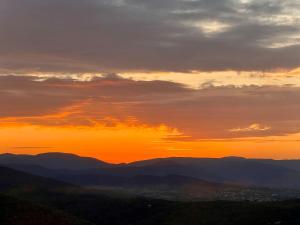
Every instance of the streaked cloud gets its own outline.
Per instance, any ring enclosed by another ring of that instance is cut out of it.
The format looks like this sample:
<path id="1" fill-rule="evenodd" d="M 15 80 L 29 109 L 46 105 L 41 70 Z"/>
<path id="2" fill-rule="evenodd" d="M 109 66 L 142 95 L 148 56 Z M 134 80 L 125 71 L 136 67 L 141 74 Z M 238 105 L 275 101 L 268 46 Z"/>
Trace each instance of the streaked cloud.
<path id="1" fill-rule="evenodd" d="M 51 149 L 55 147 L 43 146 L 16 146 L 11 148 L 20 149 Z"/>
<path id="2" fill-rule="evenodd" d="M 252 124 L 247 127 L 243 127 L 233 128 L 228 131 L 232 132 L 244 132 L 261 131 L 266 131 L 271 129 L 271 127 L 263 125 L 257 123 L 253 123 L 255 124 Z"/>
<path id="3" fill-rule="evenodd" d="M 89 127 L 100 126 L 113 127 L 123 123 L 132 126 L 145 126 L 158 127 L 162 125 L 178 131 L 175 137 L 187 140 L 252 137 L 261 137 L 292 134 L 300 132 L 300 88 L 288 85 L 284 86 L 217 86 L 212 85 L 197 89 L 190 88 L 181 84 L 165 81 L 138 81 L 122 78 L 114 74 L 110 74 L 105 77 L 93 79 L 89 81 L 79 81 L 68 79 L 48 79 L 40 81 L 33 77 L 18 77 L 12 76 L 0 77 L 0 104 L 5 106 L 0 108 L 0 125 L 4 126 L 22 124 L 53 126 L 82 126 Z M 236 132 L 232 132 L 234 128 Z"/>

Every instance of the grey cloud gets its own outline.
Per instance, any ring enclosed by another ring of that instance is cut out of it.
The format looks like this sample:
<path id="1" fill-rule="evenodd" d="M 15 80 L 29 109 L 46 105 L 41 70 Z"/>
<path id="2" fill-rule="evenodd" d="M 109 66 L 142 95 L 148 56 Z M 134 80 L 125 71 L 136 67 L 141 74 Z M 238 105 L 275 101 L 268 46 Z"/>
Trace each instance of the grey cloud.
<path id="1" fill-rule="evenodd" d="M 291 69 L 299 66 L 300 52 L 299 38 L 300 33 L 298 15 L 300 8 L 290 1 L 252 1 L 248 3 L 242 3 L 237 0 L 163 0 L 159 1 L 133 0 L 43 0 L 0 0 L 0 71 L 25 72 L 35 71 L 52 72 L 89 72 L 142 70 L 147 71 L 156 71 L 225 70 L 229 69 L 238 70 L 270 70 L 278 68 L 284 68 Z M 199 27 L 194 27 L 195 23 L 209 20 L 223 22 L 230 27 L 224 31 L 208 37 Z M 277 42 L 284 43 L 292 43 L 288 46 L 274 49 L 267 46 Z M 283 16 L 292 16 L 293 22 L 277 21 Z"/>
<path id="2" fill-rule="evenodd" d="M 278 24 L 275 20 L 278 15 L 289 15 L 296 18 L 296 14 L 300 9 L 294 8 L 291 12 L 291 4 L 267 1 L 253 1 L 244 5 L 237 0 L 200 0 L 196 1 L 174 0 L 151 1 L 139 0 L 114 0 L 110 1 L 100 0 L 47 0 L 43 1 L 33 0 L 0 0 L 0 70 L 5 71 L 36 71 L 59 72 L 81 72 L 139 70 L 187 71 L 192 70 L 266 70 L 280 68 L 294 68 L 299 66 L 300 52 L 299 42 L 295 38 L 293 46 L 274 49 L 268 48 L 264 45 L 274 42 L 283 42 L 293 35 L 300 34 L 298 22 Z M 227 23 L 231 27 L 227 30 L 208 37 L 197 27 L 191 26 L 194 22 L 213 20 Z M 262 15 L 270 19 L 268 23 L 263 22 Z"/>

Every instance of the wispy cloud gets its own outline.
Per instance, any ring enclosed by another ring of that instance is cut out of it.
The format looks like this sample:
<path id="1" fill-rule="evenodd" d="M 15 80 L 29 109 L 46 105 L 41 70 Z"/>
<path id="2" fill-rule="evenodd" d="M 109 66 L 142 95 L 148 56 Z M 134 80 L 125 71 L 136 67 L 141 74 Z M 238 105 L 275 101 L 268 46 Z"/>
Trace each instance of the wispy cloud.
<path id="1" fill-rule="evenodd" d="M 55 147 L 43 146 L 15 146 L 11 148 L 18 149 L 51 149 Z"/>
<path id="2" fill-rule="evenodd" d="M 241 127 L 235 128 L 228 130 L 231 132 L 245 132 L 262 131 L 266 131 L 271 129 L 271 127 L 269 126 L 262 125 L 257 123 L 253 123 L 255 124 L 252 124 L 246 127 Z"/>

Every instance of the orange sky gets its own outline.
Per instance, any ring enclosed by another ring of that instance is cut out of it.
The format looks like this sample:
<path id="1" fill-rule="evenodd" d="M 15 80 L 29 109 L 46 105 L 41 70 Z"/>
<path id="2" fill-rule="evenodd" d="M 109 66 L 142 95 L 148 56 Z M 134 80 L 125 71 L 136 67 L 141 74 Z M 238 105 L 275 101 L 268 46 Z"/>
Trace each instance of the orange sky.
<path id="1" fill-rule="evenodd" d="M 51 0 L 36 1 L 2 0 L 0 5 L 0 152 L 24 153 L 57 152 L 66 152 L 95 157 L 111 162 L 125 162 L 156 157 L 181 156 L 206 157 L 240 156 L 262 158 L 300 158 L 300 49 L 300 1 L 274 1 L 241 0 L 229 1 L 191 0 L 157 1 L 93 0 L 89 1 Z"/>
<path id="2" fill-rule="evenodd" d="M 250 138 L 227 140 L 214 140 L 182 141 L 170 140 L 167 138 L 181 136 L 178 131 L 164 126 L 154 127 L 149 127 L 145 125 L 135 126 L 131 126 L 127 124 L 120 124 L 114 127 L 104 127 L 100 125 L 93 127 L 72 127 L 64 126 L 60 127 L 52 126 L 50 127 L 46 126 L 26 125 L 8 125 L 0 128 L 0 147 L 3 152 L 8 152 L 22 154 L 34 154 L 46 152 L 64 152 L 73 153 L 84 156 L 89 156 L 110 162 L 119 163 L 159 157 L 169 157 L 173 156 L 188 157 L 210 157 L 239 156 L 255 158 L 274 158 L 278 159 L 295 158 L 300 158 L 300 134 L 298 134 L 282 137 Z"/>
<path id="3" fill-rule="evenodd" d="M 210 83 L 200 88 L 190 87 L 187 82 L 180 82 L 181 78 L 173 81 L 167 81 L 159 77 L 152 80 L 145 80 L 137 76 L 133 79 L 114 75 L 95 78 L 89 81 L 62 79 L 51 80 L 46 79 L 37 81 L 36 76 L 31 77 L 14 76 L 0 77 L 0 89 L 3 93 L 0 97 L 0 104 L 7 106 L 0 109 L 0 152 L 5 152 L 25 154 L 33 154 L 45 152 L 66 152 L 95 157 L 106 161 L 119 163 L 151 158 L 176 156 L 189 157 L 212 157 L 239 156 L 255 158 L 273 158 L 277 159 L 300 158 L 300 113 L 300 90 L 299 86 L 254 84 L 249 86 L 217 85 Z M 222 83 L 225 77 L 221 77 L 216 83 Z M 277 76 L 285 77 L 281 73 Z"/>

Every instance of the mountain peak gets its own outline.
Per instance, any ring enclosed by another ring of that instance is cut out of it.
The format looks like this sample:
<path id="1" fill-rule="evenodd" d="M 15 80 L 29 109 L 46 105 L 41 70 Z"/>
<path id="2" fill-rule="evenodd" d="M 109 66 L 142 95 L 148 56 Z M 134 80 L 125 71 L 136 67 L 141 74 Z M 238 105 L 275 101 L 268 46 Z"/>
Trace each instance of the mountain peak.
<path id="1" fill-rule="evenodd" d="M 72 157 L 70 158 L 82 158 L 81 156 L 74 154 L 70 153 L 56 152 L 46 152 L 48 153 L 43 153 L 35 155 L 37 157 L 55 157 L 68 158 Z"/>
<path id="2" fill-rule="evenodd" d="M 110 164 L 100 160 L 94 158 L 86 157 L 82 157 L 74 154 L 68 153 L 53 152 L 44 153 L 35 155 L 22 155 L 4 154 L 0 155 L 0 163 L 5 165 L 6 164 L 32 165 L 36 165 L 44 167 L 49 169 L 76 170 L 85 170 L 103 167 L 110 166 Z"/>

